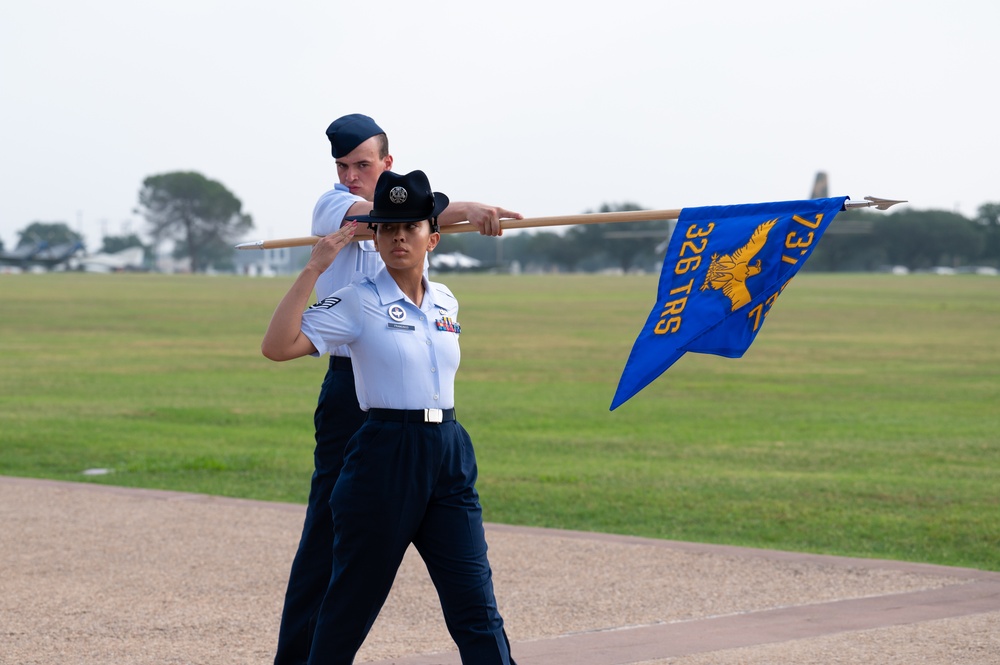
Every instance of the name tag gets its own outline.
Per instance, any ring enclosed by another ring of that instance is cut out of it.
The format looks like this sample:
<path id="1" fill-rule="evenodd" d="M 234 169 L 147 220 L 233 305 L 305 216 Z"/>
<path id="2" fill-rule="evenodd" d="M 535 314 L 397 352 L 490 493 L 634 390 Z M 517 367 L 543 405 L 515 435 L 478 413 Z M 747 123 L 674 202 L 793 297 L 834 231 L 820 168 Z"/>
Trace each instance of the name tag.
<path id="1" fill-rule="evenodd" d="M 393 322 L 390 322 L 386 325 L 389 329 L 393 329 L 414 331 L 416 326 Z"/>

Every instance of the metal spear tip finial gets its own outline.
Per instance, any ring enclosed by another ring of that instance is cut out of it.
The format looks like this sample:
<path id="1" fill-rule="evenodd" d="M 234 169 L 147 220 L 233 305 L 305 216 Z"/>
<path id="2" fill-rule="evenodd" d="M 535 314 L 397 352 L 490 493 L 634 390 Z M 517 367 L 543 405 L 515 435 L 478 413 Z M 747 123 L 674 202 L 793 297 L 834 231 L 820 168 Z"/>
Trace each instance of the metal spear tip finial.
<path id="1" fill-rule="evenodd" d="M 896 204 L 908 202 L 904 200 L 892 200 L 866 196 L 865 200 L 870 202 L 870 204 L 880 210 L 885 210 Z"/>
<path id="2" fill-rule="evenodd" d="M 866 196 L 863 201 L 849 201 L 845 202 L 845 208 L 861 208 L 874 207 L 880 210 L 885 210 L 894 205 L 908 202 L 904 200 L 892 200 Z"/>
<path id="3" fill-rule="evenodd" d="M 236 249 L 262 249 L 264 241 L 257 240 L 259 241 L 255 241 L 240 243 L 235 246 Z"/>

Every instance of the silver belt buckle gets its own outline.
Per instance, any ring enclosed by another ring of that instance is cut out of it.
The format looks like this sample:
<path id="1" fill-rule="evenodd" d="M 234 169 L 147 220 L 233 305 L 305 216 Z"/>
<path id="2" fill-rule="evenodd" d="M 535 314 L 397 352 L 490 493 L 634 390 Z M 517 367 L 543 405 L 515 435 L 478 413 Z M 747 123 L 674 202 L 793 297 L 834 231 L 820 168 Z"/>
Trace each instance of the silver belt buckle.
<path id="1" fill-rule="evenodd" d="M 439 424 L 443 422 L 443 409 L 429 408 L 431 409 L 424 409 L 424 423 L 437 423 Z"/>

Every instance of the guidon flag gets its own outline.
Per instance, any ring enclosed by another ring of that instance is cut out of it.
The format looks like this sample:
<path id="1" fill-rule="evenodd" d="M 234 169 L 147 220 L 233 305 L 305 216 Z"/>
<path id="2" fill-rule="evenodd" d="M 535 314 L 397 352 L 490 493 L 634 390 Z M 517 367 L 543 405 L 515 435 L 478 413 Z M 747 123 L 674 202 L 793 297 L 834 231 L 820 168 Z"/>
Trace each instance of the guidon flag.
<path id="1" fill-rule="evenodd" d="M 739 359 L 754 340 L 777 297 L 810 256 L 821 237 L 838 212 L 842 211 L 848 196 L 794 201 L 687 208 L 682 209 L 671 237 L 659 279 L 657 300 L 634 344 L 619 381 L 610 409 L 614 410 L 662 374 L 688 351 Z"/>

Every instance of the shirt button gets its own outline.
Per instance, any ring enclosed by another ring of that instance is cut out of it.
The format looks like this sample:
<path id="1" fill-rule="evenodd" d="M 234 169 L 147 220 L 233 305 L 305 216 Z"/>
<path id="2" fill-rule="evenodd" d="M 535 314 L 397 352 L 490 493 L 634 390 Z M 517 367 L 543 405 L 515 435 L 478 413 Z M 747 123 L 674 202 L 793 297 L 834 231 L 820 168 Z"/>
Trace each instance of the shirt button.
<path id="1" fill-rule="evenodd" d="M 429 340 L 426 340 L 426 344 L 429 345 L 431 345 L 431 340 L 427 339 Z"/>
<path id="2" fill-rule="evenodd" d="M 439 399 L 439 395 L 436 395 L 436 393 L 433 397 L 434 400 L 438 400 Z"/>
<path id="3" fill-rule="evenodd" d="M 419 319 L 420 321 L 424 321 L 427 319 L 423 316 L 420 316 Z"/>
<path id="4" fill-rule="evenodd" d="M 431 367 L 431 371 L 432 373 L 436 373 L 436 369 L 435 367 Z"/>

